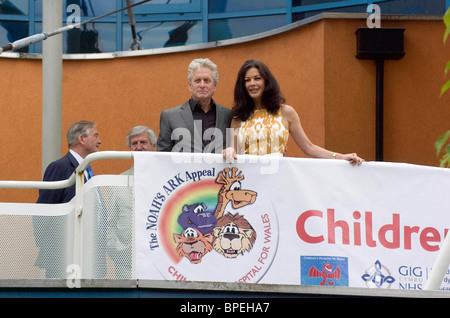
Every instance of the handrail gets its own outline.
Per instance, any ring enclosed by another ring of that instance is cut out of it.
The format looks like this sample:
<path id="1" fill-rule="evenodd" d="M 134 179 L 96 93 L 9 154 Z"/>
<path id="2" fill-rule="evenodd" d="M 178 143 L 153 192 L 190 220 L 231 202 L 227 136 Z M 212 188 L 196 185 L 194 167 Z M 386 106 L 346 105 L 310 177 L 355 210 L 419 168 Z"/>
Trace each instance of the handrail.
<path id="1" fill-rule="evenodd" d="M 83 172 L 87 167 L 89 165 L 94 161 L 108 159 L 133 159 L 133 155 L 131 151 L 102 151 L 100 152 L 95 152 L 90 154 L 86 156 L 76 169 L 77 174 L 78 173 Z"/>
<path id="2" fill-rule="evenodd" d="M 69 187 L 75 183 L 75 173 L 70 178 L 60 181 L 8 181 L 0 181 L 0 188 L 7 188 L 36 189 L 57 189 Z"/>
<path id="3" fill-rule="evenodd" d="M 88 155 L 83 160 L 72 175 L 68 179 L 59 181 L 20 181 L 0 180 L 0 188 L 39 189 L 59 189 L 69 187 L 75 183 L 75 175 L 78 173 L 83 173 L 84 171 L 90 163 L 97 160 L 110 159 L 133 159 L 132 151 L 103 151 L 101 152 L 96 152 Z"/>

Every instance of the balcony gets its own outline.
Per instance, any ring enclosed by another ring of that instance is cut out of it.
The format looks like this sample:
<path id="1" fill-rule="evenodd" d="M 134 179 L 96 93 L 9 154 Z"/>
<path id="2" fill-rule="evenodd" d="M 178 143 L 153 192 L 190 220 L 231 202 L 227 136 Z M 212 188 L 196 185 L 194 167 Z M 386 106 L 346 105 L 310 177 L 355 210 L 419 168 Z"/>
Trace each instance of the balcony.
<path id="1" fill-rule="evenodd" d="M 292 296 L 299 297 L 314 295 L 318 296 L 449 297 L 449 293 L 430 288 L 430 290 L 408 290 L 371 288 L 314 286 L 269 282 L 244 284 L 235 282 L 184 281 L 160 279 L 149 279 L 136 277 L 136 237 L 134 217 L 134 176 L 129 174 L 96 176 L 84 184 L 82 176 L 84 170 L 92 161 L 110 159 L 133 159 L 135 155 L 131 152 L 115 152 L 107 151 L 89 155 L 77 169 L 76 173 L 69 179 L 61 182 L 1 181 L 0 188 L 58 188 L 76 184 L 76 196 L 71 202 L 62 204 L 0 203 L 0 210 L 0 287 L 0 295 L 7 297 L 11 291 L 25 295 L 36 294 L 42 296 L 50 293 L 62 295 L 62 291 L 79 296 L 94 294 L 106 296 L 119 290 L 122 296 L 133 297 L 171 297 L 175 295 L 191 296 L 195 295 L 222 296 L 227 293 L 237 296 L 278 297 Z M 342 162 L 312 159 L 286 159 L 289 165 L 338 165 L 338 171 L 342 165 L 346 170 L 346 163 Z M 374 169 L 394 171 L 398 166 L 384 163 L 366 163 L 370 169 Z M 428 171 L 439 173 L 444 170 L 432 168 L 422 168 Z M 158 160 L 165 154 L 154 154 Z M 335 226 L 341 226 L 342 221 L 336 221 Z M 335 212 L 328 209 L 328 214 Z"/>

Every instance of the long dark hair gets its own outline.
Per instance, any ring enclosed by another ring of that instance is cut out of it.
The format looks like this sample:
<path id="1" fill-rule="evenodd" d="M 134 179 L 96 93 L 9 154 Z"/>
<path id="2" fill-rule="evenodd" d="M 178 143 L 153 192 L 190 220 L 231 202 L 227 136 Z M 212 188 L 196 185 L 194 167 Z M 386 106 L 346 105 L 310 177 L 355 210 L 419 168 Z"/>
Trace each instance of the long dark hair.
<path id="1" fill-rule="evenodd" d="M 285 100 L 281 93 L 279 86 L 275 78 L 265 64 L 256 60 L 247 60 L 240 69 L 238 73 L 234 91 L 234 105 L 232 109 L 232 116 L 243 121 L 247 120 L 252 115 L 254 106 L 253 99 L 249 96 L 245 86 L 245 73 L 251 68 L 255 68 L 259 70 L 261 76 L 265 82 L 265 88 L 262 94 L 261 103 L 268 112 L 272 114 L 276 114 L 280 108 L 280 105 L 285 102 Z"/>

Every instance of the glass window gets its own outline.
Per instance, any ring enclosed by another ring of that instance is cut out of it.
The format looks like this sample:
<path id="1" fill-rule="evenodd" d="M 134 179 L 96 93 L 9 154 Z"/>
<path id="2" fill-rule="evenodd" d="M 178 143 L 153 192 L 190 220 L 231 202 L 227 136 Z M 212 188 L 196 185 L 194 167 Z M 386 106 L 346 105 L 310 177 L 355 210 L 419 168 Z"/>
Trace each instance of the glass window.
<path id="1" fill-rule="evenodd" d="M 116 2 L 111 0 L 106 1 L 102 0 L 64 0 L 63 7 L 63 16 L 65 17 L 73 12 L 66 13 L 67 7 L 72 4 L 77 4 L 80 8 L 80 13 L 81 17 L 89 17 L 89 18 L 112 12 L 116 10 Z M 42 0 L 34 0 L 35 6 L 35 15 L 41 17 L 43 13 Z"/>
<path id="2" fill-rule="evenodd" d="M 142 49 L 148 49 L 166 47 L 185 45 L 202 43 L 202 21 L 166 21 L 164 22 L 136 23 L 136 32 Z M 127 23 L 123 23 L 123 46 L 122 50 L 129 50 L 131 45 L 133 42 L 130 25 Z"/>
<path id="3" fill-rule="evenodd" d="M 89 53 L 99 53 L 112 52 L 116 51 L 116 39 L 115 24 L 111 23 L 90 23 L 79 29 L 75 29 L 63 33 L 63 54 Z M 34 44 L 35 48 L 34 49 L 36 53 L 42 53 L 42 42 Z M 42 23 L 39 22 L 34 25 L 37 33 L 42 32 Z"/>
<path id="4" fill-rule="evenodd" d="M 272 16 L 264 16 L 240 18 L 236 18 L 212 20 L 209 21 L 209 41 L 214 41 L 227 39 L 240 37 L 259 33 L 277 28 L 286 25 L 286 19 L 285 15 L 274 15 Z"/>
<path id="5" fill-rule="evenodd" d="M 286 7 L 286 0 L 209 0 L 209 13 L 215 13 L 238 12 L 260 10 L 278 9 Z"/>
<path id="6" fill-rule="evenodd" d="M 148 5 L 163 5 L 170 4 L 168 5 L 179 4 L 188 4 L 192 3 L 192 0 L 152 0 L 150 4 L 149 2 Z"/>
<path id="7" fill-rule="evenodd" d="M 337 8 L 322 10 L 301 12 L 292 14 L 292 21 L 294 22 L 300 20 L 319 14 L 323 12 L 332 12 L 353 13 L 366 13 L 367 9 L 367 5 L 360 5 L 356 6 L 353 6 Z"/>
<path id="8" fill-rule="evenodd" d="M 4 0 L 0 1 L 0 14 L 11 15 L 27 15 L 29 14 L 28 5 L 28 0 Z"/>
<path id="9" fill-rule="evenodd" d="M 429 0 L 425 1 L 419 0 L 392 0 L 381 3 L 377 3 L 380 7 L 382 14 L 394 14 L 427 15 L 443 15 L 446 10 L 446 0 Z"/>
<path id="10" fill-rule="evenodd" d="M 151 2 L 145 3 L 139 6 L 134 7 L 135 14 L 154 14 L 177 13 L 181 14 L 186 13 L 201 12 L 201 7 L 200 0 L 152 0 Z M 126 0 L 123 0 L 124 5 Z"/>
<path id="11" fill-rule="evenodd" d="M 36 43 L 31 46 L 30 48 L 33 47 L 34 51 L 34 53 L 42 53 L 42 41 L 37 43 Z M 35 30 L 36 35 L 37 34 L 42 32 L 42 23 L 40 22 L 36 22 L 34 26 Z"/>
<path id="12" fill-rule="evenodd" d="M 112 0 L 107 1 L 91 0 L 66 0 L 63 8 L 65 13 L 68 5 L 75 4 L 80 6 L 80 12 L 82 17 L 89 17 L 89 18 L 105 14 L 116 10 L 116 5 L 115 1 L 110 1 Z"/>
<path id="13" fill-rule="evenodd" d="M 28 36 L 28 22 L 2 20 L 4 21 L 0 21 L 0 42 L 2 46 L 8 43 L 10 43 Z M 29 52 L 28 46 L 14 51 L 17 52 Z"/>
<path id="14" fill-rule="evenodd" d="M 91 23 L 84 25 L 80 28 L 76 28 L 63 34 L 63 53 L 103 53 L 116 51 L 116 39 L 115 24 L 111 23 Z"/>
<path id="15" fill-rule="evenodd" d="M 346 1 L 338 0 L 292 0 L 292 5 L 294 6 L 298 6 L 315 5 L 327 3 L 338 2 L 344 2 Z"/>
<path id="16" fill-rule="evenodd" d="M 421 14 L 430 15 L 441 15 L 445 13 L 446 5 L 446 0 L 429 0 L 425 1 L 421 0 L 382 0 L 378 1 L 371 1 L 380 6 L 382 14 L 390 14 L 423 15 Z M 351 6 L 345 5 L 340 8 L 326 9 L 308 13 L 304 13 L 304 18 L 322 12 L 366 12 L 367 4 L 365 5 L 359 5 Z M 341 4 L 345 4 L 345 2 L 352 3 L 352 1 L 328 0 L 293 0 L 293 7 L 299 7 L 301 6 L 316 5 L 337 2 L 341 2 Z M 298 15 L 294 20 L 294 21 L 299 19 Z"/>
<path id="17" fill-rule="evenodd" d="M 450 0 L 369 0 L 365 1 L 345 0 L 153 0 L 133 8 L 137 22 L 136 29 L 142 49 L 196 44 L 205 41 L 215 41 L 252 35 L 284 26 L 290 20 L 285 16 L 288 2 L 292 1 L 292 23 L 323 12 L 350 12 L 366 13 L 368 3 L 374 3 L 380 6 L 382 14 L 406 14 L 443 15 Z M 63 33 L 64 53 L 79 53 L 112 52 L 119 50 L 129 50 L 132 44 L 132 37 L 126 9 L 121 13 L 107 16 L 80 29 Z M 30 32 L 34 34 L 42 32 L 42 10 L 43 0 L 0 0 L 0 43 L 9 43 L 28 36 Z M 67 12 L 67 6 L 74 4 L 79 6 L 82 20 L 110 13 L 126 5 L 126 0 L 63 0 L 63 26 L 69 16 L 73 16 L 73 11 Z M 20 49 L 21 52 L 42 53 L 42 43 L 37 43 L 27 48 Z M 303 12 L 302 7 L 314 8 L 315 11 Z M 201 12 L 206 1 L 208 12 Z M 203 30 L 206 22 L 208 30 Z M 364 3 L 357 5 L 349 5 L 356 3 Z M 136 3 L 141 0 L 132 0 Z M 34 17 L 29 15 L 34 12 Z"/>

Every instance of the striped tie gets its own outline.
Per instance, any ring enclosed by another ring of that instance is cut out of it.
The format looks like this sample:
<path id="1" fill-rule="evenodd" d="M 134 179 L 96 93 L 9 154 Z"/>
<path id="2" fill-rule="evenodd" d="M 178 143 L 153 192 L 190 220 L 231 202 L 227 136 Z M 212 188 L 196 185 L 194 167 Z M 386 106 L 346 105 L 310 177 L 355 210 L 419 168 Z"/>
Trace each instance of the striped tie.
<path id="1" fill-rule="evenodd" d="M 88 178 L 87 178 L 88 180 L 94 176 L 92 169 L 89 165 L 86 169 L 86 170 L 88 174 Z"/>

